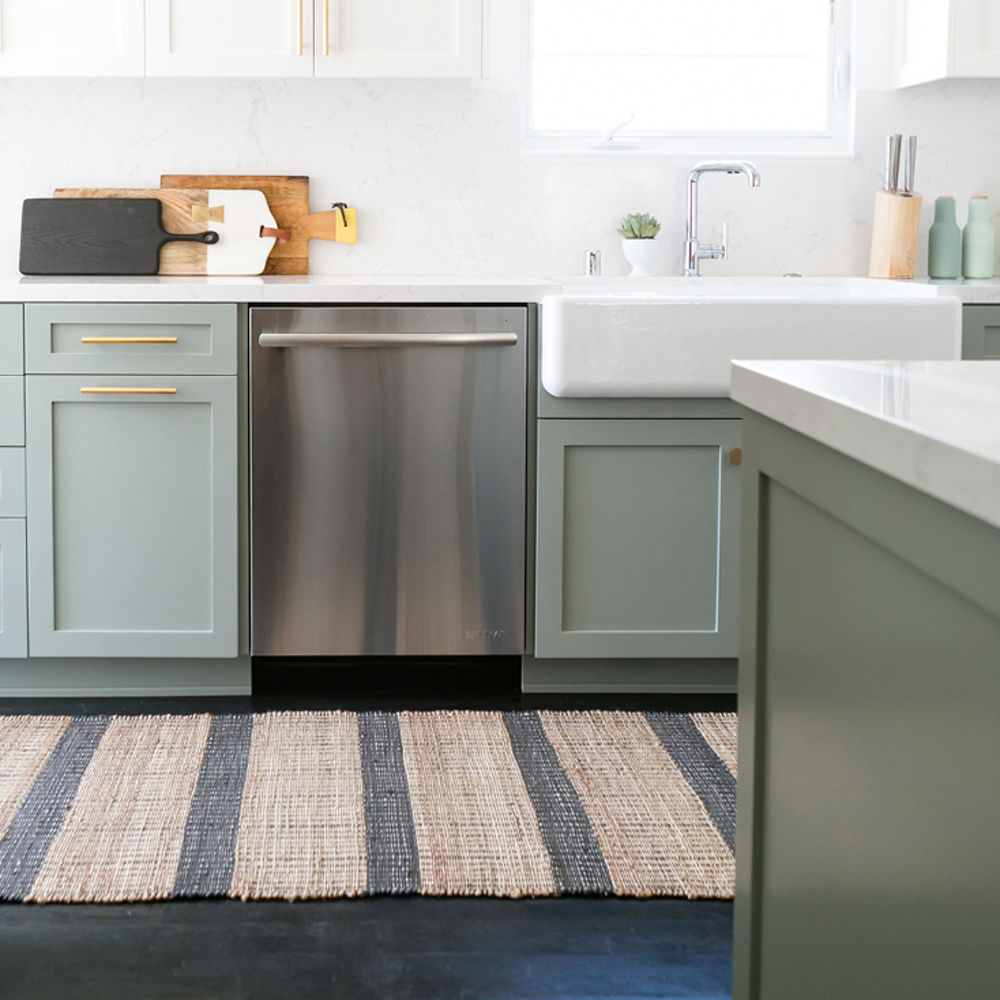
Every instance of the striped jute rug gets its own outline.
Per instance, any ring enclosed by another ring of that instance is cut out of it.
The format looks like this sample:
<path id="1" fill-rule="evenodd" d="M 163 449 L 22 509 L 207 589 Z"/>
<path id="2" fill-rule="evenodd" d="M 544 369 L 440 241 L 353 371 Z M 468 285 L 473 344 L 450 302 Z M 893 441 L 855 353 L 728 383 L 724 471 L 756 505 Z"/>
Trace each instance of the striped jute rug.
<path id="1" fill-rule="evenodd" d="M 407 893 L 520 897 L 569 894 L 664 895 L 732 897 L 737 732 L 735 714 L 592 712 L 281 712 L 250 715 L 0 717 L 0 899 L 34 901 L 124 901 L 216 896 L 295 899 Z"/>

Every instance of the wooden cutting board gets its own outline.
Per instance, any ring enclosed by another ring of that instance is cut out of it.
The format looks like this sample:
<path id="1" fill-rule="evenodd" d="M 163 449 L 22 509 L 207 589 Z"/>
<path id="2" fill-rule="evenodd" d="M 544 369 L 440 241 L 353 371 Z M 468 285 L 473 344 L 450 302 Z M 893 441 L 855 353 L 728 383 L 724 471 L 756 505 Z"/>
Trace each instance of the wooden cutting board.
<path id="1" fill-rule="evenodd" d="M 279 227 L 291 231 L 288 243 L 274 246 L 263 274 L 285 274 L 304 275 L 309 273 L 309 239 L 314 238 L 354 244 L 357 237 L 356 209 L 346 208 L 343 214 L 338 210 L 315 213 L 309 212 L 309 178 L 304 176 L 259 175 L 162 175 L 161 184 L 164 189 L 254 189 L 263 191 Z"/>
<path id="2" fill-rule="evenodd" d="M 162 175 L 161 188 L 189 190 L 219 189 L 256 190 L 262 191 L 279 228 L 291 230 L 291 237 L 288 243 L 274 246 L 262 273 L 304 275 L 309 272 L 309 238 L 302 225 L 303 218 L 309 215 L 309 178 L 304 176 L 259 175 Z"/>
<path id="3" fill-rule="evenodd" d="M 56 198 L 91 199 L 155 199 L 162 204 L 164 228 L 173 234 L 196 233 L 209 229 L 219 234 L 216 244 L 166 243 L 160 253 L 158 273 L 166 275 L 254 275 L 262 273 L 275 242 L 274 238 L 260 236 L 260 226 L 275 228 L 276 222 L 261 191 L 199 189 L 174 191 L 158 189 L 83 189 L 61 188 L 54 192 Z"/>
<path id="4" fill-rule="evenodd" d="M 169 233 L 161 226 L 162 205 L 157 199 L 141 198 L 132 199 L 110 198 L 53 199 L 28 199 L 23 202 L 19 267 L 22 273 L 28 275 L 154 275 L 158 273 L 160 248 L 169 240 L 195 241 L 204 248 L 220 239 L 217 233 L 206 229 L 194 234 Z"/>

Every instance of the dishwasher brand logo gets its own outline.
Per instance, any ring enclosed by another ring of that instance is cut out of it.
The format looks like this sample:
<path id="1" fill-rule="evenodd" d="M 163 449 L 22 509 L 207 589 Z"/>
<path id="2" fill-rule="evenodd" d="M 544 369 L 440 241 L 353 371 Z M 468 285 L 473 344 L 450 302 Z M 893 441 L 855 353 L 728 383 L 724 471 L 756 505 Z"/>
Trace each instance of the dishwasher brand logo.
<path id="1" fill-rule="evenodd" d="M 506 629 L 482 629 L 480 630 L 465 630 L 465 638 L 468 640 L 494 640 L 506 637 Z"/>

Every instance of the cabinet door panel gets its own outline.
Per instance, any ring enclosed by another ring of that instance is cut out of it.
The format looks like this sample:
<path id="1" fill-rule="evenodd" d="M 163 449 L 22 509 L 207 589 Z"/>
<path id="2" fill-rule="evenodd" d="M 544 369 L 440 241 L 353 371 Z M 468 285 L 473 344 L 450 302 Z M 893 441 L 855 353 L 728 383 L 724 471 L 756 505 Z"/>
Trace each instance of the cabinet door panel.
<path id="1" fill-rule="evenodd" d="M 27 656 L 26 573 L 25 568 L 25 523 L 24 519 L 2 518 L 0 522 L 0 657 L 22 658 Z"/>
<path id="2" fill-rule="evenodd" d="M 30 376 L 28 380 L 28 492 L 32 513 L 29 529 L 31 615 L 30 628 L 32 655 L 129 656 L 235 656 L 237 652 L 237 494 L 236 379 L 227 377 L 145 378 L 101 378 L 99 388 L 176 388 L 174 394 L 81 394 L 84 380 L 77 376 Z"/>
<path id="3" fill-rule="evenodd" d="M 71 3 L 66 0 L 0 0 L 0 76 L 142 76 L 144 69 L 143 36 L 143 5 L 137 0 L 89 0 L 85 3 Z"/>
<path id="4" fill-rule="evenodd" d="M 477 77 L 481 73 L 482 0 L 420 0 L 406 4 L 396 0 L 315 0 L 317 36 L 315 70 L 317 76 L 432 77 Z"/>
<path id="5" fill-rule="evenodd" d="M 735 657 L 737 645 L 735 586 L 738 537 L 738 476 L 725 454 L 739 444 L 739 420 L 628 420 L 544 420 L 539 422 L 536 596 L 536 655 L 544 657 Z"/>
<path id="6" fill-rule="evenodd" d="M 252 76 L 312 76 L 312 0 L 146 0 L 147 76 Z"/>

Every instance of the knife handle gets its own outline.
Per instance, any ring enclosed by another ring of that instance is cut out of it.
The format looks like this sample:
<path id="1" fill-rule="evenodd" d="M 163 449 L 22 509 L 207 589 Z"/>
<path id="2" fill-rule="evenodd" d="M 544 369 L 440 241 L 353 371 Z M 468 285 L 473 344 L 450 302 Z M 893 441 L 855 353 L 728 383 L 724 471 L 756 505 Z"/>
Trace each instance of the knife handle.
<path id="1" fill-rule="evenodd" d="M 191 234 L 181 234 L 167 233 L 161 243 L 172 242 L 194 242 L 207 245 L 219 243 L 219 234 L 214 231 L 204 231 L 206 232 Z"/>

